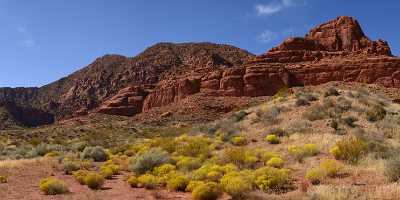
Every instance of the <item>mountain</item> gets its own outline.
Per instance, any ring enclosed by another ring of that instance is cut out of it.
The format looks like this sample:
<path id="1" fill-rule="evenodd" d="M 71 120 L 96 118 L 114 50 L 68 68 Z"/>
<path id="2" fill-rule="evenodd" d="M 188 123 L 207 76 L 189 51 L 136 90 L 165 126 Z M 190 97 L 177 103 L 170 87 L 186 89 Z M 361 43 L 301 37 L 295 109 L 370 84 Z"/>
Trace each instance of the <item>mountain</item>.
<path id="1" fill-rule="evenodd" d="M 56 121 L 92 113 L 99 113 L 129 116 L 147 112 L 155 107 L 160 107 L 179 102 L 189 96 L 196 94 L 200 94 L 211 97 L 219 96 L 228 97 L 252 97 L 274 95 L 280 88 L 307 85 L 316 85 L 332 81 L 358 82 L 400 88 L 400 58 L 392 56 L 388 43 L 382 40 L 372 41 L 364 34 L 359 23 L 351 17 L 342 16 L 314 28 L 302 38 L 290 38 L 262 55 L 256 56 L 244 50 L 232 46 L 207 43 L 186 43 L 182 44 L 162 43 L 154 45 L 137 56 L 131 58 L 117 55 L 109 55 L 96 59 L 93 63 L 69 76 L 48 85 L 38 88 L 0 88 L 0 100 L 1 112 L 0 124 L 17 124 L 27 126 L 35 126 L 52 123 Z"/>

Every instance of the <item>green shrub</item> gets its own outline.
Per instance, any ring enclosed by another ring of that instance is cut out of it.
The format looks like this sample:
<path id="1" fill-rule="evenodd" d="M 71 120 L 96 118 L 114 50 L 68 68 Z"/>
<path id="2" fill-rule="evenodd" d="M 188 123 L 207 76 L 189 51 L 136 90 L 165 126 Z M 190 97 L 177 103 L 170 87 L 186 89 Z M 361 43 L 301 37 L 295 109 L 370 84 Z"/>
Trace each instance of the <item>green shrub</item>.
<path id="1" fill-rule="evenodd" d="M 400 158 L 396 156 L 397 157 L 393 157 L 387 160 L 386 161 L 384 167 L 384 173 L 389 180 L 389 181 L 394 182 L 399 181 L 400 179 Z"/>
<path id="2" fill-rule="evenodd" d="M 108 155 L 103 148 L 99 146 L 94 146 L 96 147 L 86 147 L 83 151 L 81 155 L 81 159 L 92 159 L 96 162 L 103 162 L 107 160 L 109 156 Z"/>
<path id="3" fill-rule="evenodd" d="M 112 179 L 114 174 L 112 169 L 109 167 L 102 167 L 100 171 L 100 174 L 106 179 Z"/>
<path id="4" fill-rule="evenodd" d="M 152 148 L 152 149 L 134 157 L 131 161 L 131 170 L 134 172 L 139 175 L 142 174 L 146 173 L 148 171 L 152 171 L 154 167 L 156 167 L 162 164 L 167 163 L 170 161 L 170 157 L 168 153 L 158 148 Z"/>
<path id="5" fill-rule="evenodd" d="M 275 135 L 273 134 L 268 135 L 266 137 L 266 141 L 271 144 L 279 144 L 280 142 L 279 138 Z"/>
<path id="6" fill-rule="evenodd" d="M 226 164 L 231 163 L 240 168 L 252 167 L 259 159 L 258 158 L 251 150 L 247 150 L 246 148 L 238 147 L 233 147 L 235 148 L 230 148 L 224 149 L 224 151 L 219 155 L 220 157 L 220 161 L 224 164 Z"/>
<path id="7" fill-rule="evenodd" d="M 178 191 L 185 191 L 186 188 L 189 183 L 189 179 L 186 177 L 182 175 L 181 175 L 174 177 L 167 181 L 167 187 L 169 190 Z"/>
<path id="8" fill-rule="evenodd" d="M 127 180 L 128 184 L 132 187 L 134 187 L 132 188 L 138 187 L 139 182 L 137 177 L 133 176 L 129 176 L 129 178 Z"/>
<path id="9" fill-rule="evenodd" d="M 266 164 L 271 167 L 279 168 L 283 167 L 284 163 L 284 160 L 282 158 L 278 157 L 275 157 L 271 158 L 268 162 L 267 160 Z"/>
<path id="10" fill-rule="evenodd" d="M 52 177 L 48 177 L 50 178 L 42 179 L 40 182 L 39 186 L 40 190 L 46 194 L 46 195 L 50 195 L 63 194 L 69 192 L 67 185 L 62 181 Z"/>
<path id="11" fill-rule="evenodd" d="M 238 146 L 242 146 L 247 144 L 247 139 L 243 136 L 236 136 L 231 139 L 232 144 Z"/>
<path id="12" fill-rule="evenodd" d="M 201 136 L 198 136 L 194 137 L 189 137 L 182 142 L 179 143 L 177 148 L 177 152 L 179 155 L 193 157 L 204 156 L 206 157 L 210 154 L 210 150 L 209 146 L 211 142 L 208 138 Z"/>
<path id="13" fill-rule="evenodd" d="M 89 188 L 94 189 L 100 189 L 104 183 L 104 181 L 105 181 L 103 176 L 99 174 L 93 172 L 86 175 L 84 181 L 85 179 L 85 183 Z"/>
<path id="14" fill-rule="evenodd" d="M 147 189 L 152 189 L 156 188 L 157 184 L 157 178 L 154 176 L 150 174 L 145 174 L 138 177 L 138 182 L 140 187 L 143 187 Z"/>
<path id="15" fill-rule="evenodd" d="M 289 154 L 290 154 L 299 162 L 303 162 L 303 160 L 306 156 L 307 158 L 307 153 L 304 149 L 304 148 L 296 146 L 289 146 L 288 149 Z"/>
<path id="16" fill-rule="evenodd" d="M 52 150 L 49 150 L 48 145 L 43 143 L 42 143 L 38 145 L 37 145 L 35 149 L 37 155 L 42 156 L 43 156 L 50 152 Z"/>
<path id="17" fill-rule="evenodd" d="M 357 163 L 361 157 L 362 156 L 367 153 L 368 149 L 368 145 L 363 139 L 356 137 L 347 137 L 337 142 L 335 147 L 333 147 L 330 151 L 335 157 L 335 158 L 340 160 L 344 160 L 350 163 Z"/>
<path id="18" fill-rule="evenodd" d="M 222 194 L 222 193 L 217 183 L 210 182 L 209 183 L 201 184 L 194 188 L 192 194 L 193 199 L 196 200 L 217 200 Z"/>
<path id="19" fill-rule="evenodd" d="M 301 116 L 310 121 L 314 121 L 323 119 L 328 116 L 328 114 L 323 106 L 319 105 L 314 105 L 307 109 Z"/>
<path id="20" fill-rule="evenodd" d="M 188 157 L 184 157 L 178 161 L 177 164 L 178 168 L 182 170 L 189 171 L 197 169 L 200 167 L 201 167 L 201 160 L 197 158 Z"/>
<path id="21" fill-rule="evenodd" d="M 162 176 L 167 174 L 176 170 L 176 166 L 168 163 L 167 164 L 163 164 L 159 166 L 154 168 L 154 173 L 159 176 Z"/>
<path id="22" fill-rule="evenodd" d="M 0 183 L 7 183 L 8 181 L 7 177 L 5 176 L 0 176 Z"/>
<path id="23" fill-rule="evenodd" d="M 334 88 L 334 87 L 330 87 L 324 92 L 324 96 L 326 97 L 331 96 L 336 96 L 340 95 L 340 94 L 337 89 Z"/>
<path id="24" fill-rule="evenodd" d="M 285 169 L 279 169 L 271 167 L 265 167 L 258 169 L 255 171 L 256 177 L 257 177 L 255 182 L 259 189 L 266 191 L 266 190 L 271 189 L 281 189 L 285 187 L 290 181 L 290 174 L 289 170 Z"/>
<path id="25" fill-rule="evenodd" d="M 314 168 L 308 171 L 307 172 L 305 176 L 305 178 L 311 182 L 311 183 L 315 185 L 320 183 L 326 175 L 324 171 L 322 169 L 318 168 Z"/>
<path id="26" fill-rule="evenodd" d="M 76 162 L 77 161 L 73 161 L 65 160 L 67 161 L 63 161 L 62 166 L 63 170 L 65 174 L 71 174 L 71 173 L 80 169 L 80 163 Z"/>
<path id="27" fill-rule="evenodd" d="M 85 170 L 77 170 L 79 171 L 74 171 L 72 174 L 75 179 L 82 185 L 85 185 L 85 178 L 89 173 L 89 171 Z"/>
<path id="28" fill-rule="evenodd" d="M 319 152 L 318 146 L 316 144 L 312 144 L 310 143 L 308 144 L 304 144 L 303 148 L 306 155 L 310 156 L 314 156 L 318 154 Z"/>
<path id="29" fill-rule="evenodd" d="M 384 119 L 386 115 L 386 111 L 382 106 L 378 105 L 374 105 L 373 107 L 368 109 L 365 114 L 366 114 L 366 119 L 371 122 L 375 122 Z"/>
<path id="30" fill-rule="evenodd" d="M 342 170 L 343 166 L 343 165 L 335 160 L 329 159 L 327 160 L 326 160 L 321 163 L 320 164 L 320 169 L 328 176 L 334 177 L 334 176 L 338 175 L 338 173 Z"/>
<path id="31" fill-rule="evenodd" d="M 202 184 L 206 184 L 205 183 L 204 181 L 190 181 L 187 186 L 185 190 L 187 192 L 191 192 L 197 187 Z"/>
<path id="32" fill-rule="evenodd" d="M 253 190 L 253 186 L 251 180 L 237 172 L 233 172 L 227 174 L 222 177 L 221 181 L 221 185 L 224 191 L 230 195 L 233 199 L 246 199 L 248 193 L 252 191 Z"/>

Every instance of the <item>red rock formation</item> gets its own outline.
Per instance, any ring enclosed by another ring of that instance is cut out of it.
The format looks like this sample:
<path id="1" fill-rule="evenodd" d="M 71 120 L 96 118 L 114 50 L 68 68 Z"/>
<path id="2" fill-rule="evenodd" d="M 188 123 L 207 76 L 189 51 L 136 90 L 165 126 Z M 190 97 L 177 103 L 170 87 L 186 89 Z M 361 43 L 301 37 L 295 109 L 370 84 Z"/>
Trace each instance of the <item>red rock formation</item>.
<path id="1" fill-rule="evenodd" d="M 400 87 L 400 58 L 392 56 L 387 42 L 382 40 L 372 41 L 366 37 L 357 21 L 350 17 L 340 17 L 336 19 L 313 28 L 304 38 L 289 38 L 280 45 L 261 55 L 256 57 L 245 51 L 231 46 L 206 43 L 198 43 L 176 44 L 164 43 L 158 44 L 148 49 L 138 56 L 131 58 L 114 55 L 105 56 L 98 59 L 87 67 L 61 80 L 40 88 L 0 88 L 0 102 L 10 102 L 16 105 L 31 108 L 51 115 L 58 119 L 63 119 L 76 115 L 82 115 L 91 112 L 98 112 L 108 114 L 132 116 L 140 112 L 145 112 L 152 108 L 164 106 L 176 102 L 180 102 L 188 96 L 199 92 L 205 95 L 220 96 L 247 96 L 251 97 L 275 94 L 279 89 L 285 86 L 314 85 L 325 83 L 331 81 L 349 81 L 379 84 L 388 87 Z"/>
<path id="2" fill-rule="evenodd" d="M 280 45 L 274 48 L 273 48 L 264 55 L 258 57 L 257 61 L 263 60 L 267 62 L 272 62 L 291 63 L 296 62 L 320 60 L 321 58 L 332 57 L 355 56 L 359 55 L 378 56 L 391 56 L 391 52 L 388 43 L 382 40 L 372 41 L 365 36 L 357 20 L 350 17 L 343 16 L 336 19 L 320 25 L 314 28 L 303 38 L 290 38 L 286 40 Z"/>

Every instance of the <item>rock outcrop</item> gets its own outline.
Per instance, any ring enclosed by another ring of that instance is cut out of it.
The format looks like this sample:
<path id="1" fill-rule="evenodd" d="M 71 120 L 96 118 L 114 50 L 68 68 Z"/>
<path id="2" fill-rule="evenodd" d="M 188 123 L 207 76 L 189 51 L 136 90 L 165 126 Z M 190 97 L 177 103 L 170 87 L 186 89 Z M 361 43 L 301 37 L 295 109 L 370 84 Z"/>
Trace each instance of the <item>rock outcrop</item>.
<path id="1" fill-rule="evenodd" d="M 254 97 L 274 94 L 281 88 L 285 86 L 317 85 L 331 81 L 343 81 L 379 84 L 388 87 L 400 87 L 400 58 L 392 56 L 388 43 L 382 40 L 373 41 L 366 37 L 359 24 L 356 20 L 350 17 L 340 17 L 314 28 L 302 38 L 289 38 L 278 46 L 259 56 L 255 56 L 241 49 L 227 45 L 221 45 L 206 43 L 189 43 L 181 44 L 161 43 L 149 48 L 137 56 L 132 58 L 115 55 L 108 55 L 100 58 L 88 66 L 58 81 L 40 88 L 0 88 L 0 105 L 12 105 L 25 110 L 30 110 L 27 115 L 31 117 L 22 120 L 24 124 L 37 125 L 45 124 L 57 120 L 64 119 L 93 112 L 116 115 L 132 116 L 141 112 L 146 112 L 155 107 L 160 107 L 181 101 L 190 95 L 198 93 L 211 96 L 239 97 L 243 96 Z"/>

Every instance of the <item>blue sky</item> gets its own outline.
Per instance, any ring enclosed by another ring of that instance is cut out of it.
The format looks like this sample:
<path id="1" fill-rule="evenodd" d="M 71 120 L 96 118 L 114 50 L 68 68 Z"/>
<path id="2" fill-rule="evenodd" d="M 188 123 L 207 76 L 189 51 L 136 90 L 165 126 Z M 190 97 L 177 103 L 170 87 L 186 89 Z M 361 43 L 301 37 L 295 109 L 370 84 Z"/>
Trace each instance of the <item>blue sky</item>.
<path id="1" fill-rule="evenodd" d="M 107 54 L 119 54 L 127 56 L 134 56 L 153 44 L 163 41 L 172 42 L 206 41 L 231 44 L 257 54 L 263 53 L 289 36 L 303 36 L 309 29 L 318 24 L 342 15 L 354 16 L 358 19 L 367 35 L 372 39 L 382 38 L 388 41 L 395 55 L 400 55 L 400 28 L 398 19 L 400 19 L 400 2 L 396 0 L 375 1 L 347 0 L 196 0 L 35 0 L 0 0 L 0 87 L 39 86 L 49 83 L 69 74 L 89 64 L 97 57 Z"/>

